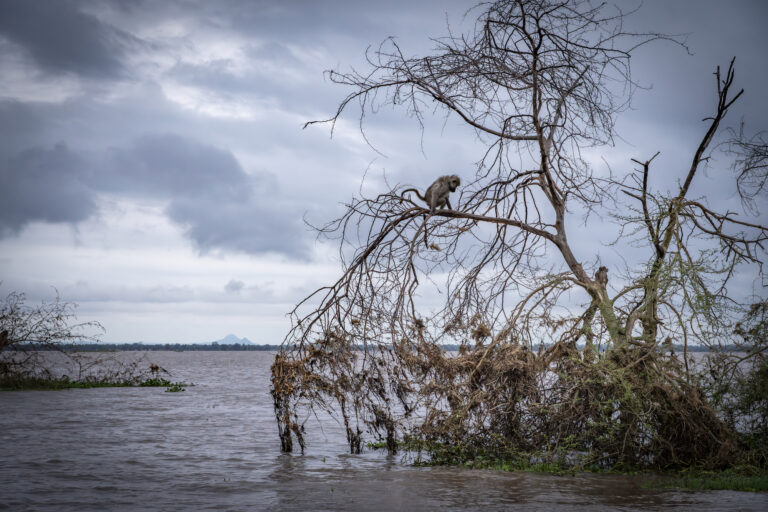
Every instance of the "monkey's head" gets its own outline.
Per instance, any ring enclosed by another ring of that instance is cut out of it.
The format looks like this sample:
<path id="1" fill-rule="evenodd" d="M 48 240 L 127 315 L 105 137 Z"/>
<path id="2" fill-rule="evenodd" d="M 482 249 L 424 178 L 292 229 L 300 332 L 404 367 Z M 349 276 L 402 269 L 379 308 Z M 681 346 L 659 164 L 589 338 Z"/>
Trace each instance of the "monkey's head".
<path id="1" fill-rule="evenodd" d="M 455 192 L 458 187 L 461 183 L 459 176 L 455 175 L 452 175 L 448 176 L 448 185 L 449 189 L 451 192 Z"/>
<path id="2" fill-rule="evenodd" d="M 603 266 L 599 267 L 598 272 L 606 272 L 607 274 L 608 269 L 606 268 L 608 267 Z"/>

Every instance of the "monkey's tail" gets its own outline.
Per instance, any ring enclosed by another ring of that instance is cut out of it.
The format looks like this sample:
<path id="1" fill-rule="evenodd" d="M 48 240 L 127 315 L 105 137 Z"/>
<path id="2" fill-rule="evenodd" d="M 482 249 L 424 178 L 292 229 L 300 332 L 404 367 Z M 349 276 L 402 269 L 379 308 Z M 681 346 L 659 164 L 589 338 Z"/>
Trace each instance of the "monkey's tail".
<path id="1" fill-rule="evenodd" d="M 404 195 L 408 192 L 412 192 L 416 194 L 419 199 L 424 202 L 427 203 L 426 197 L 421 194 L 418 189 L 414 188 L 406 188 L 401 193 L 401 200 L 404 199 Z M 427 223 L 432 215 L 432 209 L 426 217 L 422 226 L 423 231 L 424 229 L 424 239 L 425 247 L 429 248 L 429 245 L 427 235 Z"/>
<path id="2" fill-rule="evenodd" d="M 401 192 L 401 197 L 403 197 L 405 193 L 410 192 L 414 192 L 421 201 L 427 202 L 427 201 L 424 195 L 423 197 L 420 192 L 415 188 L 407 188 Z"/>
<path id="3" fill-rule="evenodd" d="M 428 222 L 430 219 L 432 215 L 431 211 L 430 213 L 426 215 L 425 219 L 422 225 L 422 227 L 424 231 L 424 241 L 425 247 L 429 249 L 428 237 L 427 236 L 428 226 Z"/>

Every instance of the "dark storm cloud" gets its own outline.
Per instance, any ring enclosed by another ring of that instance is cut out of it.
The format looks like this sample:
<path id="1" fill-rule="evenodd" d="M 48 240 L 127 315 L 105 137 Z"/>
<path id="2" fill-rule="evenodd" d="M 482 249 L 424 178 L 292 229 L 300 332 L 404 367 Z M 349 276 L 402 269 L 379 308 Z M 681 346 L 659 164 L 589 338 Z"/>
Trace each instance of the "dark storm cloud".
<path id="1" fill-rule="evenodd" d="M 85 182 L 85 162 L 60 143 L 50 150 L 39 148 L 29 149 L 5 161 L 0 164 L 0 237 L 16 234 L 28 223 L 36 221 L 75 223 L 86 219 L 95 212 L 95 195 Z"/>
<path id="2" fill-rule="evenodd" d="M 231 200 L 244 200 L 251 180 L 231 153 L 212 146 L 200 143 L 192 139 L 172 134 L 144 135 L 127 148 L 115 148 L 108 150 L 107 169 L 96 176 L 96 183 L 101 189 L 124 193 L 133 193 L 144 196 L 168 197 L 175 198 L 208 196 Z"/>
<path id="3" fill-rule="evenodd" d="M 70 72 L 89 77 L 115 77 L 122 74 L 123 68 L 120 60 L 128 46 L 139 44 L 139 40 L 115 28 L 103 23 L 96 18 L 80 11 L 74 3 L 67 1 L 32 1 L 0 0 L 0 35 L 16 43 L 25 49 L 41 69 L 47 72 Z"/>
<path id="4" fill-rule="evenodd" d="M 80 157 L 61 143 L 50 150 L 37 147 L 24 151 L 5 161 L 0 170 L 0 238 L 18 234 L 25 225 L 33 221 L 75 223 L 85 220 L 95 213 L 98 194 L 104 192 L 124 197 L 145 198 L 167 202 L 166 212 L 169 218 L 183 227 L 186 234 L 201 251 L 227 249 L 251 253 L 278 252 L 301 258 L 307 258 L 303 225 L 297 220 L 302 216 L 300 211 L 291 212 L 275 198 L 279 195 L 270 174 L 248 175 L 230 152 L 191 139 L 170 134 L 144 135 L 126 148 L 111 148 L 103 159 Z"/>
<path id="5" fill-rule="evenodd" d="M 293 220 L 300 218 L 301 212 L 286 213 L 286 208 L 273 198 L 279 195 L 269 174 L 248 175 L 231 153 L 193 140 L 175 135 L 152 135 L 139 138 L 129 149 L 113 149 L 108 160 L 108 169 L 97 178 L 99 187 L 105 190 L 169 199 L 167 213 L 172 220 L 185 227 L 185 232 L 201 251 L 229 249 L 250 253 L 279 252 L 298 257 L 305 257 L 306 244 L 301 236 L 302 228 L 300 222 Z"/>
<path id="6" fill-rule="evenodd" d="M 198 200 L 192 199 L 174 200 L 168 208 L 169 218 L 186 227 L 186 233 L 203 252 L 214 249 L 229 249 L 250 253 L 276 252 L 287 254 L 300 259 L 308 258 L 306 239 L 301 223 L 296 220 L 300 214 L 281 207 L 279 202 L 254 199 L 248 202 L 228 202 L 206 197 Z"/>
<path id="7" fill-rule="evenodd" d="M 301 217 L 305 210 L 320 210 L 309 218 L 321 220 L 358 183 L 368 157 L 341 138 L 328 143 L 325 125 L 302 131 L 300 122 L 330 115 L 348 90 L 323 80 L 323 68 L 348 69 L 362 60 L 366 46 L 396 35 L 407 55 L 428 53 L 428 37 L 445 34 L 446 10 L 454 27 L 471 2 L 399 2 L 391 3 L 242 0 L 211 2 L 205 0 L 88 2 L 0 0 L 0 37 L 13 52 L 23 48 L 44 71 L 79 73 L 81 91 L 56 102 L 0 101 L 0 158 L 3 198 L 16 190 L 12 201 L 2 204 L 2 237 L 16 232 L 32 220 L 76 222 L 93 213 L 96 198 L 103 193 L 165 201 L 169 217 L 184 227 L 188 235 L 202 251 L 219 248 L 258 252 L 273 250 L 299 255 L 305 250 Z M 737 53 L 737 81 L 748 88 L 727 121 L 759 119 L 764 124 L 766 105 L 760 87 L 766 81 L 763 51 L 766 32 L 761 28 L 766 8 L 760 4 L 708 2 L 661 4 L 650 2 L 640 12 L 638 31 L 654 29 L 672 33 L 697 32 L 688 39 L 697 56 L 688 58 L 681 49 L 650 45 L 639 50 L 636 78 L 655 89 L 636 95 L 639 110 L 621 130 L 636 147 L 629 156 L 643 158 L 661 149 L 660 163 L 696 143 L 701 127 L 695 122 L 710 113 L 713 94 L 711 71 Z M 425 133 L 436 140 L 427 171 L 417 143 L 406 147 L 398 137 L 413 125 L 404 111 L 385 109 L 367 120 L 378 132 L 372 142 L 392 158 L 385 165 L 399 180 L 398 169 L 414 169 L 405 175 L 408 182 L 427 185 L 431 174 L 448 171 L 471 174 L 473 156 L 457 157 L 458 150 L 440 151 L 443 131 L 430 128 Z M 201 105 L 212 98 L 225 104 L 267 107 L 252 119 L 213 117 L 189 106 L 200 98 Z M 279 174 L 277 181 L 266 173 L 246 172 L 230 151 L 228 147 Z M 169 84 L 201 93 L 182 107 Z M 129 75 L 131 83 L 115 88 L 97 78 Z M 132 32 L 156 45 L 127 59 L 129 48 L 143 44 Z M 57 77 L 42 75 L 41 81 L 54 90 Z M 47 199 L 59 197 L 78 198 L 63 205 Z M 88 149 L 90 156 L 76 156 L 72 148 Z M 183 135 L 144 135 L 149 130 Z M 53 147 L 60 140 L 68 141 L 70 149 Z M 343 119 L 357 121 L 352 110 Z M 226 47 L 219 59 L 216 44 Z M 456 170 L 456 160 L 468 163 Z"/>
<path id="8" fill-rule="evenodd" d="M 0 155 L 6 155 L 17 152 L 21 149 L 38 144 L 36 138 L 45 130 L 45 116 L 37 112 L 30 104 L 12 100 L 0 100 Z"/>

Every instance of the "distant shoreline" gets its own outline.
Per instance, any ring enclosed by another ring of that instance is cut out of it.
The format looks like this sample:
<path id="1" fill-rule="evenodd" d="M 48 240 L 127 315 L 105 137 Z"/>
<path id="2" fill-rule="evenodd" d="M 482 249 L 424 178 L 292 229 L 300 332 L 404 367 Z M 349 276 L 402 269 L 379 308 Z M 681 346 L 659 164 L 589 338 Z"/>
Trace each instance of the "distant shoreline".
<path id="1" fill-rule="evenodd" d="M 57 350 L 63 350 L 69 352 L 99 352 L 122 351 L 246 351 L 278 351 L 282 349 L 283 345 L 263 344 L 221 344 L 217 343 L 207 344 L 149 343 L 102 343 L 67 344 L 54 347 L 49 347 L 33 344 L 21 344 L 17 345 L 9 350 L 36 350 L 40 351 Z M 705 346 L 688 346 L 687 352 L 717 352 Z M 741 352 L 741 348 L 734 345 L 729 345 L 722 348 L 721 352 Z M 459 346 L 452 344 L 442 345 L 443 349 L 450 352 L 458 350 Z M 672 350 L 676 353 L 682 353 L 685 348 L 681 345 L 672 345 Z M 356 349 L 363 350 L 361 345 Z"/>
<path id="2" fill-rule="evenodd" d="M 163 344 L 135 343 L 123 343 L 119 344 L 109 343 L 87 343 L 83 344 L 64 344 L 52 347 L 30 344 L 21 344 L 11 348 L 17 350 L 30 350 L 47 351 L 62 350 L 68 352 L 101 352 L 124 351 L 276 351 L 280 349 L 281 345 L 231 344 L 187 344 L 167 343 Z"/>

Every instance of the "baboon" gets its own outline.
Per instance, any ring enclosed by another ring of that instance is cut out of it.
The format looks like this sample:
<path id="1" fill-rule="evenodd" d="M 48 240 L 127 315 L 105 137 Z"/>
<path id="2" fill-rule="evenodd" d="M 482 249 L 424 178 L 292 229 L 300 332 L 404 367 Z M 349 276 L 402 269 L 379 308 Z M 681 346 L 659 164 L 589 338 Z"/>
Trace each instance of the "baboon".
<path id="1" fill-rule="evenodd" d="M 403 193 L 413 191 L 423 201 L 430 207 L 430 213 L 425 220 L 424 224 L 425 230 L 425 246 L 429 248 L 430 246 L 427 240 L 426 231 L 426 223 L 434 212 L 438 209 L 442 209 L 446 207 L 449 209 L 453 209 L 450 203 L 449 198 L 450 193 L 455 192 L 458 187 L 461 183 L 460 177 L 456 175 L 446 175 L 438 178 L 427 188 L 423 196 L 416 189 L 412 188 L 404 190 Z"/>
<path id="2" fill-rule="evenodd" d="M 608 282 L 608 274 L 607 276 L 608 270 L 606 266 L 600 266 L 595 275 L 595 281 L 605 288 Z"/>

